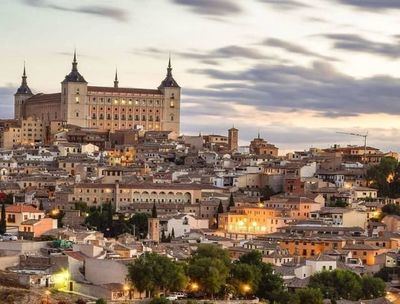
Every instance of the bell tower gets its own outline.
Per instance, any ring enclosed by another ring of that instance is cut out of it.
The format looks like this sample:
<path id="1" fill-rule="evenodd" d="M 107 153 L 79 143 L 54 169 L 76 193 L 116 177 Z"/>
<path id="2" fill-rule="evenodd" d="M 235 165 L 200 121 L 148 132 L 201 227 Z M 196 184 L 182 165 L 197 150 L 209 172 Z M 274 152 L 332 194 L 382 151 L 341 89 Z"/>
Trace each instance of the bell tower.
<path id="1" fill-rule="evenodd" d="M 163 105 L 163 114 L 161 122 L 161 130 L 174 131 L 178 137 L 179 136 L 180 130 L 180 107 L 181 89 L 180 87 L 173 77 L 172 74 L 171 58 L 169 58 L 168 66 L 167 71 L 167 75 L 158 88 L 162 92 L 164 96 Z"/>
<path id="2" fill-rule="evenodd" d="M 24 65 L 22 79 L 21 84 L 14 96 L 14 118 L 16 119 L 20 119 L 24 117 L 24 104 L 27 99 L 33 96 L 33 94 L 30 89 L 27 83 L 27 77 L 26 73 L 25 62 Z"/>
<path id="3" fill-rule="evenodd" d="M 77 59 L 76 52 L 75 50 L 73 59 L 71 72 L 67 75 L 65 77 L 61 84 L 61 110 L 62 120 L 69 124 L 76 125 L 82 127 L 87 127 L 88 115 L 88 104 L 87 83 L 83 76 L 79 72 L 77 66 L 78 64 Z"/>
<path id="4" fill-rule="evenodd" d="M 157 211 L 155 203 L 153 205 L 152 213 L 151 217 L 148 218 L 148 238 L 158 243 L 160 240 L 160 231 L 159 220 L 157 215 Z"/>

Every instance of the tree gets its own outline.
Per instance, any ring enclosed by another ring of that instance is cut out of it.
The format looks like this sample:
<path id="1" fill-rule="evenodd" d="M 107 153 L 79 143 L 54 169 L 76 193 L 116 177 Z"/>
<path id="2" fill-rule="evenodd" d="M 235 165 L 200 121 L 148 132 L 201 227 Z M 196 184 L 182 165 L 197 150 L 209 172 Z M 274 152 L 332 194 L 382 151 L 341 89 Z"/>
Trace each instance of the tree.
<path id="1" fill-rule="evenodd" d="M 6 231 L 6 211 L 5 204 L 3 201 L 1 209 L 0 227 L 0 234 L 4 234 Z"/>
<path id="2" fill-rule="evenodd" d="M 172 228 L 171 233 L 171 238 L 174 239 L 175 237 L 175 233 L 174 228 Z"/>
<path id="3" fill-rule="evenodd" d="M 135 260 L 135 262 L 128 265 L 128 278 L 140 292 L 149 291 L 153 296 L 158 295 L 160 291 L 168 292 L 169 291 L 178 291 L 184 288 L 187 283 L 187 279 L 183 265 L 169 259 L 168 257 L 159 255 L 155 253 L 145 253 Z"/>
<path id="4" fill-rule="evenodd" d="M 261 278 L 261 273 L 257 266 L 238 262 L 232 265 L 231 270 L 230 281 L 232 285 L 235 289 L 237 294 L 246 295 L 250 293 L 252 294 L 258 290 L 259 285 Z"/>
<path id="5" fill-rule="evenodd" d="M 87 302 L 86 301 L 82 299 L 79 299 L 74 303 L 79 304 L 86 304 Z"/>
<path id="6" fill-rule="evenodd" d="M 148 232 L 148 214 L 144 213 L 135 213 L 128 221 L 128 226 L 133 227 L 134 225 L 135 229 L 135 235 L 140 237 L 141 236 L 146 236 Z"/>
<path id="7" fill-rule="evenodd" d="M 387 204 L 382 207 L 382 211 L 384 214 L 393 215 L 400 215 L 400 206 L 395 204 L 389 203 L 391 204 Z"/>
<path id="8" fill-rule="evenodd" d="M 321 291 L 327 298 L 335 300 L 342 298 L 354 301 L 358 300 L 362 298 L 363 294 L 361 279 L 358 275 L 348 270 L 336 269 L 333 271 L 324 271 L 317 273 L 310 277 L 309 288 L 319 288 Z"/>
<path id="9" fill-rule="evenodd" d="M 107 301 L 105 299 L 101 298 L 97 300 L 96 300 L 95 304 L 107 304 Z"/>
<path id="10" fill-rule="evenodd" d="M 338 199 L 334 201 L 330 203 L 329 202 L 329 207 L 337 207 L 344 208 L 348 206 L 348 203 L 344 200 L 342 199 Z"/>
<path id="11" fill-rule="evenodd" d="M 377 298 L 382 297 L 384 296 L 386 292 L 385 290 L 386 286 L 383 280 L 382 279 L 366 275 L 362 277 L 362 283 L 363 299 L 373 299 Z"/>
<path id="12" fill-rule="evenodd" d="M 165 230 L 163 229 L 161 232 L 161 242 L 166 242 L 167 238 L 166 240 Z"/>
<path id="13" fill-rule="evenodd" d="M 220 200 L 217 211 L 218 214 L 220 214 L 224 213 L 224 208 L 221 200 Z"/>
<path id="14" fill-rule="evenodd" d="M 262 254 L 260 251 L 256 250 L 252 250 L 252 251 L 243 255 L 239 257 L 239 261 L 242 263 L 259 266 L 262 264 Z"/>
<path id="15" fill-rule="evenodd" d="M 229 200 L 229 205 L 228 203 L 227 211 L 229 212 L 231 208 L 235 206 L 235 204 L 234 200 L 233 193 L 231 192 Z"/>
<path id="16" fill-rule="evenodd" d="M 201 290 L 209 295 L 213 296 L 222 290 L 226 283 L 229 273 L 231 262 L 227 251 L 220 248 L 215 245 L 203 244 L 204 245 L 199 245 L 197 250 L 190 260 L 189 262 L 188 271 L 189 276 L 192 282 L 198 282 L 200 290 Z"/>
<path id="17" fill-rule="evenodd" d="M 310 288 L 304 288 L 296 290 L 296 295 L 298 298 L 299 304 L 323 304 L 323 295 L 320 289 Z"/>
<path id="18" fill-rule="evenodd" d="M 367 179 L 370 186 L 378 189 L 379 196 L 397 197 L 400 192 L 399 181 L 399 166 L 398 162 L 395 158 L 391 157 L 385 157 L 381 159 L 380 164 L 370 167 L 367 172 Z"/>
<path id="19" fill-rule="evenodd" d="M 152 209 L 152 213 L 151 217 L 153 218 L 157 218 L 157 210 L 156 205 L 154 202 Z"/>
<path id="20" fill-rule="evenodd" d="M 39 210 L 44 210 L 43 202 L 41 199 L 39 206 Z"/>
<path id="21" fill-rule="evenodd" d="M 262 200 L 269 200 L 271 196 L 275 194 L 275 193 L 271 187 L 267 185 L 266 186 L 260 189 L 260 195 Z"/>

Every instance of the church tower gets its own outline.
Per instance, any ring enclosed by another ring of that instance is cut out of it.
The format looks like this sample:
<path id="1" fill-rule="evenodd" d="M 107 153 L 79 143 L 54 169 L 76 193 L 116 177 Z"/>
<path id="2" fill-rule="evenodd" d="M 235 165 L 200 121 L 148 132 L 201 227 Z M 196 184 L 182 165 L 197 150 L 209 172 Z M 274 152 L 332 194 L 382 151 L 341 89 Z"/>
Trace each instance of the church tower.
<path id="1" fill-rule="evenodd" d="M 20 119 L 24 117 L 24 102 L 29 98 L 33 96 L 33 95 L 27 83 L 27 78 L 26 74 L 25 63 L 24 66 L 21 85 L 20 86 L 14 96 L 14 118 L 16 119 Z"/>
<path id="2" fill-rule="evenodd" d="M 154 203 L 151 217 L 148 218 L 148 238 L 154 241 L 155 242 L 159 243 L 160 239 L 160 231 L 159 220 L 157 215 L 157 211 L 155 203 Z"/>
<path id="3" fill-rule="evenodd" d="M 88 104 L 87 83 L 83 76 L 79 72 L 77 66 L 78 65 L 75 50 L 73 59 L 71 72 L 67 75 L 65 77 L 61 84 L 61 110 L 62 120 L 69 124 L 76 125 L 82 127 L 87 127 L 88 115 Z"/>
<path id="4" fill-rule="evenodd" d="M 238 134 L 239 130 L 234 127 L 233 127 L 228 130 L 228 147 L 231 153 L 232 152 L 237 152 L 238 150 Z"/>
<path id="5" fill-rule="evenodd" d="M 163 111 L 163 116 L 161 122 L 161 130 L 169 130 L 175 132 L 178 137 L 180 130 L 180 105 L 181 89 L 177 82 L 173 79 L 172 72 L 171 60 L 169 57 L 169 61 L 167 71 L 167 75 L 158 88 L 162 92 L 164 96 Z"/>

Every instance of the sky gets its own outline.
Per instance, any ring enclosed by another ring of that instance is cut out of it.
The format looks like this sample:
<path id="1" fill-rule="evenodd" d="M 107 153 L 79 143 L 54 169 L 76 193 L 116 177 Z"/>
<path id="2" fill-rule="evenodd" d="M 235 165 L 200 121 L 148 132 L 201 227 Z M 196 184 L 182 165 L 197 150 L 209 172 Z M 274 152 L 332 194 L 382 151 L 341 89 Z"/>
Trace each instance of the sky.
<path id="1" fill-rule="evenodd" d="M 386 151 L 400 151 L 400 31 L 398 25 L 400 10 L 400 0 L 66 0 L 0 0 L 0 119 L 13 117 L 13 95 L 20 83 L 24 60 L 27 68 L 29 86 L 36 93 L 60 92 L 60 83 L 70 70 L 73 50 L 77 49 L 80 72 L 91 85 L 112 86 L 116 67 L 121 87 L 156 88 L 164 77 L 169 54 L 172 58 L 173 75 L 182 88 L 181 113 L 181 129 L 183 134 L 226 134 L 229 127 L 239 128 L 240 144 L 245 145 L 260 132 L 262 138 L 278 146 L 282 151 L 301 150 L 311 147 L 328 147 L 334 144 L 363 144 L 363 138 L 336 133 L 341 132 L 368 133 L 368 144 Z"/>

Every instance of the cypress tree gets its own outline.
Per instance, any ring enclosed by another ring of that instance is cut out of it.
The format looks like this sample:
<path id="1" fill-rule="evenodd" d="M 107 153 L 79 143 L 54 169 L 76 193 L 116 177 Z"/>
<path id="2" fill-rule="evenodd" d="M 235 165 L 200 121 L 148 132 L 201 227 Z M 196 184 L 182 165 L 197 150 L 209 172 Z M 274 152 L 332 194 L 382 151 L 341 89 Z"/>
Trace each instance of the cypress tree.
<path id="1" fill-rule="evenodd" d="M 6 231 L 6 217 L 5 204 L 3 201 L 1 211 L 0 228 L 0 234 L 4 234 Z"/>
<path id="2" fill-rule="evenodd" d="M 228 209 L 227 207 L 227 211 L 230 211 L 231 207 L 234 207 L 235 205 L 234 199 L 233 197 L 233 193 L 230 194 Z"/>
<path id="3" fill-rule="evenodd" d="M 157 218 L 157 210 L 155 202 L 153 205 L 152 212 L 152 218 Z"/>

